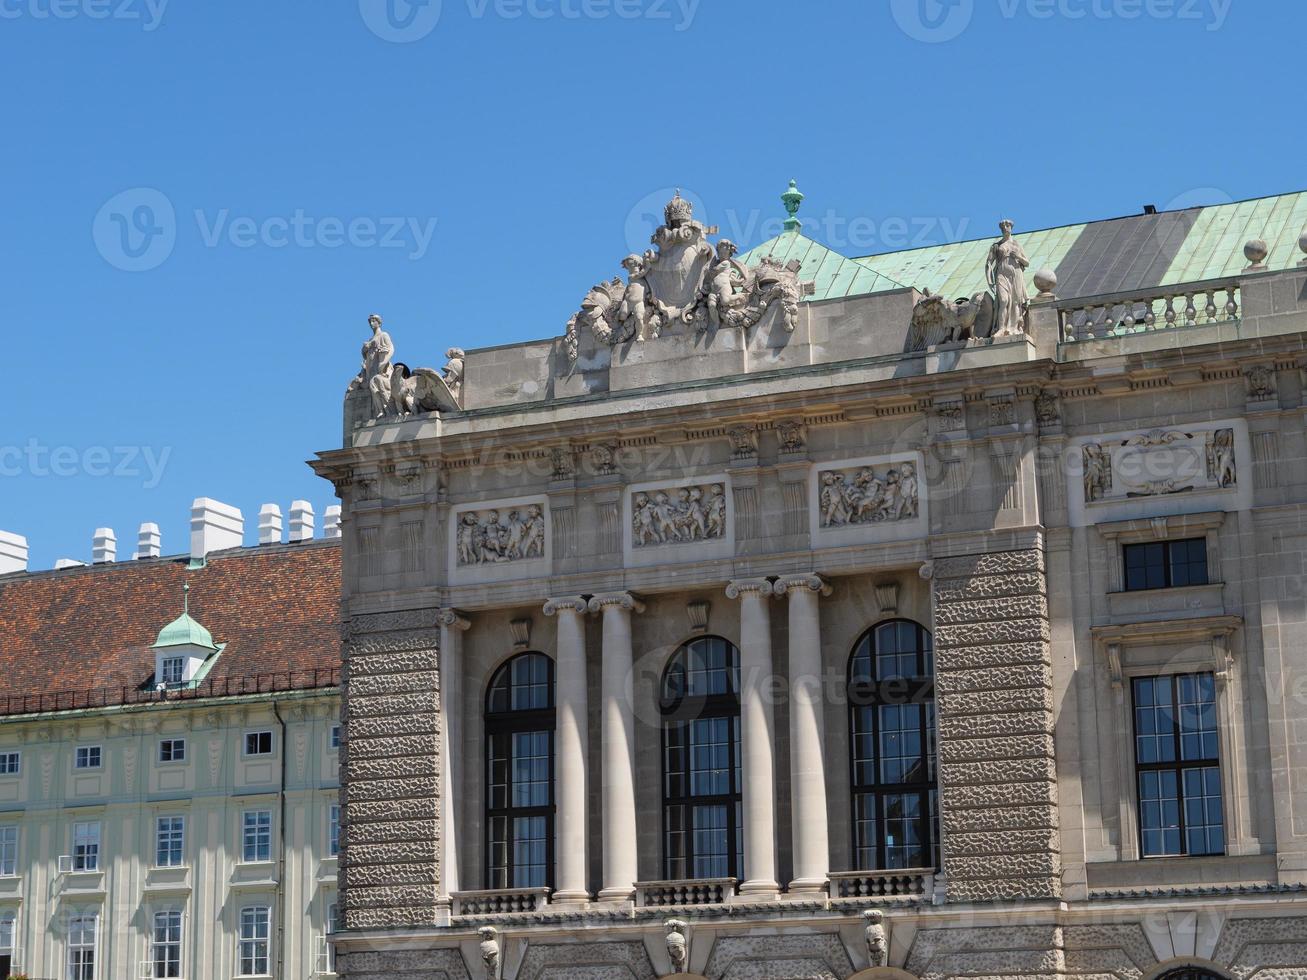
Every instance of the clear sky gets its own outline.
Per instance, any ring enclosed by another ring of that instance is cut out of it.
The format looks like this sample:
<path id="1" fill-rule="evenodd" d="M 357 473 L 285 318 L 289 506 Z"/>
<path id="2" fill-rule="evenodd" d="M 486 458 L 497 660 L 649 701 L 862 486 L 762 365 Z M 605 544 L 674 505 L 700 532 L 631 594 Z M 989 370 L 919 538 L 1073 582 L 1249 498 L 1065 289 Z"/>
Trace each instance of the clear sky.
<path id="1" fill-rule="evenodd" d="M 786 181 L 799 178 L 808 232 L 853 255 L 994 233 L 999 216 L 1014 217 L 1018 231 L 1175 205 L 1213 203 L 1307 188 L 1301 61 L 1307 3 L 1268 0 L 427 0 L 0 0 L 0 189 L 0 313 L 6 326 L 0 424 L 0 528 L 28 536 L 35 569 L 64 556 L 88 560 L 95 527 L 115 528 L 121 557 L 130 556 L 141 520 L 161 524 L 165 554 L 186 551 L 190 501 L 205 495 L 242 507 L 252 543 L 259 504 L 309 498 L 320 516 L 333 494 L 303 463 L 316 451 L 340 446 L 340 397 L 356 369 L 369 311 L 382 312 L 403 361 L 440 367 L 447 346 L 476 347 L 558 335 L 590 284 L 619 272 L 619 258 L 647 241 L 651 219 L 677 185 L 701 202 L 700 214 L 746 248 L 776 231 Z"/>

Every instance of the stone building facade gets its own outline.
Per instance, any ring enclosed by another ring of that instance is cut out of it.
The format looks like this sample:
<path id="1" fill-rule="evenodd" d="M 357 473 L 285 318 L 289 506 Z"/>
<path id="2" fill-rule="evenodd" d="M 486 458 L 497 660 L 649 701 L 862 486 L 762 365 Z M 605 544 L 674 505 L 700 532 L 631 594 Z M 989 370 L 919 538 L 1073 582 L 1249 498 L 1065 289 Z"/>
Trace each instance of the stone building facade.
<path id="1" fill-rule="evenodd" d="M 1307 792 L 1304 788 L 1307 504 L 1307 194 L 1051 229 L 884 256 L 844 257 L 803 236 L 793 184 L 785 233 L 741 256 L 675 197 L 649 249 L 590 291 L 560 338 L 484 350 L 450 349 L 443 371 L 405 368 L 378 317 L 345 402 L 345 448 L 321 453 L 315 465 L 343 502 L 345 654 L 341 972 L 352 980 L 385 978 L 1010 978 L 1307 977 Z"/>

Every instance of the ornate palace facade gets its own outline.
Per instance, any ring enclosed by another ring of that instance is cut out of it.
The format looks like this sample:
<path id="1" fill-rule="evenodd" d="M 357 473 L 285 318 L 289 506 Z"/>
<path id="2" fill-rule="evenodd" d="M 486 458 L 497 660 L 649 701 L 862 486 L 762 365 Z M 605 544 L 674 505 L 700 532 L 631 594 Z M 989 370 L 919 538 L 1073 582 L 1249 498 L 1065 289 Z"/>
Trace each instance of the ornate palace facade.
<path id="1" fill-rule="evenodd" d="M 557 338 L 450 354 L 443 372 L 404 367 L 378 317 L 345 404 L 345 444 L 313 464 L 337 488 L 344 510 L 345 681 L 340 969 L 347 978 L 822 978 L 1307 977 L 1307 712 L 1303 575 L 1307 549 L 1307 194 L 1024 233 L 882 256 L 844 257 L 803 236 L 793 184 L 785 233 L 741 256 L 675 197 L 649 249 L 593 288 Z"/>

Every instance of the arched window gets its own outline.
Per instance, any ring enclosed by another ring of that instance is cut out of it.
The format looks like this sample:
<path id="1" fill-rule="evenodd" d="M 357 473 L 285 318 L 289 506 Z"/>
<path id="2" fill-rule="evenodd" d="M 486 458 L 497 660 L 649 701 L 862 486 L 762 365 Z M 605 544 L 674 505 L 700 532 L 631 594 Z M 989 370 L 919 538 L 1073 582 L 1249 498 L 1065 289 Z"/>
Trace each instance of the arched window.
<path id="1" fill-rule="evenodd" d="M 704 637 L 685 644 L 676 651 L 665 670 L 661 690 L 663 725 L 664 874 L 668 880 L 742 877 L 742 850 L 740 774 L 739 652 L 730 642 L 718 637 Z"/>
<path id="2" fill-rule="evenodd" d="M 938 867 L 938 853 L 933 656 L 931 633 L 912 621 L 896 620 L 880 623 L 860 637 L 849 662 L 850 743 L 851 747 L 853 856 L 855 870 Z"/>
<path id="3" fill-rule="evenodd" d="M 1170 970 L 1162 974 L 1157 980 L 1226 980 L 1221 975 L 1201 967 L 1191 966 L 1185 966 Z"/>
<path id="4" fill-rule="evenodd" d="M 495 672 L 488 690 L 485 714 L 487 746 L 487 887 L 494 889 L 552 886 L 554 831 L 554 733 L 555 729 L 554 664 L 541 653 L 523 653 L 509 660 Z"/>

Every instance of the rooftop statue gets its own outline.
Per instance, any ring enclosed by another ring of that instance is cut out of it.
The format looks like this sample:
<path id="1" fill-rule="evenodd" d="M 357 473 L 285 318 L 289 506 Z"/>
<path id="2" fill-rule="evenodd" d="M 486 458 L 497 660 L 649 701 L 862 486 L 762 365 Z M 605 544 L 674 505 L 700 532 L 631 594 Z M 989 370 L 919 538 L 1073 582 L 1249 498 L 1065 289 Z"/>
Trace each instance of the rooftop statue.
<path id="1" fill-rule="evenodd" d="M 1013 222 L 1008 218 L 1000 222 L 1001 239 L 991 246 L 986 263 L 986 277 L 996 302 L 996 318 L 993 336 L 1003 337 L 1026 333 L 1026 315 L 1029 299 L 1025 281 L 1025 271 L 1031 263 L 1021 246 L 1012 236 Z"/>
<path id="2" fill-rule="evenodd" d="M 350 383 L 346 395 L 362 390 L 369 393 L 371 417 L 375 418 L 398 417 L 422 412 L 458 410 L 461 406 L 463 351 L 452 347 L 448 353 L 449 362 L 442 373 L 426 368 L 410 369 L 405 363 L 392 361 L 395 351 L 391 337 L 382 329 L 383 319 L 375 312 L 367 319 L 373 335 L 362 346 L 362 365 L 359 373 Z"/>
<path id="3" fill-rule="evenodd" d="M 707 239 L 718 230 L 693 220 L 693 205 L 678 192 L 665 208 L 663 222 L 650 239 L 657 249 L 629 255 L 621 262 L 628 276 L 625 284 L 619 277 L 592 287 L 567 325 L 564 343 L 569 360 L 575 362 L 579 356 L 582 333 L 586 328 L 600 345 L 650 341 L 680 324 L 699 332 L 720 328 L 747 330 L 759 324 L 773 305 L 779 305 L 782 325 L 791 333 L 797 325 L 800 299 L 813 292 L 812 284 L 799 281 L 800 262 L 783 263 L 765 256 L 755 270 L 736 259 L 737 246 L 725 238 L 713 246 Z"/>

